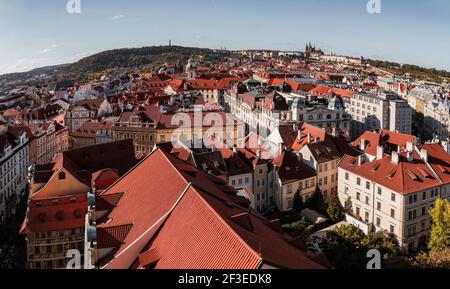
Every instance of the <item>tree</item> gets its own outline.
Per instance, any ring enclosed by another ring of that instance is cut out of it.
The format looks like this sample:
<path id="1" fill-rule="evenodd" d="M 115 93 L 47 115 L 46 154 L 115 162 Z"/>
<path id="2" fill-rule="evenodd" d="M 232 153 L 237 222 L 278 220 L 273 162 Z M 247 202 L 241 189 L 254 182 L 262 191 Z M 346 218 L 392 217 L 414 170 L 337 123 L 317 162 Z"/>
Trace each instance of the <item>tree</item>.
<path id="1" fill-rule="evenodd" d="M 430 251 L 440 251 L 450 247 L 450 202 L 447 200 L 438 199 L 435 204 L 434 208 L 430 209 L 430 214 L 432 218 L 433 223 L 430 236 L 429 247 Z"/>
<path id="2" fill-rule="evenodd" d="M 333 222 L 337 223 L 341 221 L 343 216 L 343 208 L 341 204 L 338 196 L 337 193 L 332 193 L 328 201 L 327 208 L 327 213 L 330 218 Z"/>
<path id="3" fill-rule="evenodd" d="M 450 269 L 450 248 L 446 248 L 440 251 L 432 251 L 428 253 L 423 253 L 419 254 L 416 258 L 416 262 L 421 268 L 434 269 Z"/>
<path id="4" fill-rule="evenodd" d="M 318 186 L 317 188 L 316 186 L 316 190 L 313 195 L 309 198 L 307 207 L 310 209 L 317 210 L 315 211 L 323 212 L 324 205 L 324 201 L 322 193 Z"/>
<path id="5" fill-rule="evenodd" d="M 289 234 L 294 237 L 303 237 L 309 234 L 308 229 L 310 225 L 306 220 L 302 219 L 302 220 L 288 224 L 283 225 L 282 228 Z"/>
<path id="6" fill-rule="evenodd" d="M 361 230 L 354 226 L 349 225 L 339 227 L 335 230 L 327 233 L 327 236 L 321 242 L 319 246 L 325 254 L 333 266 L 338 269 L 363 269 L 367 263 L 366 254 L 367 252 L 361 245 L 365 236 Z"/>
<path id="7" fill-rule="evenodd" d="M 381 232 L 370 233 L 363 239 L 362 245 L 369 250 L 374 249 L 379 250 L 382 255 L 385 259 L 398 256 L 402 254 L 397 238 L 392 234 L 388 234 Z"/>
<path id="8" fill-rule="evenodd" d="M 293 203 L 293 207 L 294 211 L 299 212 L 301 212 L 305 207 L 303 200 L 300 194 L 300 191 L 297 191 L 294 196 Z"/>
<path id="9" fill-rule="evenodd" d="M 374 249 L 379 250 L 382 255 L 386 265 L 386 261 L 390 261 L 397 259 L 401 256 L 401 250 L 395 236 L 381 232 L 371 233 L 366 236 L 359 228 L 351 225 L 337 227 L 334 231 L 328 232 L 326 236 L 319 245 L 322 250 L 335 268 L 340 269 L 362 269 L 366 267 L 368 261 L 367 256 L 367 251 Z"/>

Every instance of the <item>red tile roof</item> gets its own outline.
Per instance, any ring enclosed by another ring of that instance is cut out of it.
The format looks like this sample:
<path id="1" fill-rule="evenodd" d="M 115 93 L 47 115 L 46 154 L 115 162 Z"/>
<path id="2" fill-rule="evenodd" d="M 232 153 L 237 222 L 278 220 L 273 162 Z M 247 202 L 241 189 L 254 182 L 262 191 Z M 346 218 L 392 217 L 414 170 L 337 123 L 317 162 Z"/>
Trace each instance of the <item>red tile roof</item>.
<path id="1" fill-rule="evenodd" d="M 317 175 L 316 171 L 308 166 L 304 162 L 299 160 L 299 157 L 290 151 L 285 151 L 272 161 L 273 165 L 277 168 L 278 175 L 281 180 L 283 185 L 298 181 L 307 179 L 312 178 Z"/>
<path id="2" fill-rule="evenodd" d="M 377 147 L 380 146 L 387 147 L 385 146 L 390 146 L 392 151 L 392 149 L 397 150 L 397 147 L 405 148 L 408 142 L 415 144 L 416 142 L 416 137 L 414 136 L 400 133 L 386 130 L 379 131 L 375 131 L 373 132 L 367 131 L 356 140 L 354 141 L 353 145 L 358 148 L 361 148 L 361 144 L 362 140 L 366 141 L 365 153 L 375 156 L 377 155 Z"/>
<path id="3" fill-rule="evenodd" d="M 413 160 L 408 162 L 406 152 L 399 155 L 400 160 L 398 164 L 392 162 L 390 156 L 386 156 L 381 159 L 370 162 L 365 162 L 359 166 L 356 158 L 346 155 L 339 165 L 341 168 L 373 181 L 399 193 L 406 194 L 412 193 L 440 186 L 442 184 L 440 179 L 436 177 L 436 175 L 422 159 L 417 152 L 413 152 Z M 447 172 L 442 173 L 447 183 L 450 181 L 450 163 L 444 163 L 445 168 L 447 168 Z M 439 164 L 436 159 L 431 158 L 430 163 L 433 169 L 437 168 Z"/>
<path id="4" fill-rule="evenodd" d="M 158 149 L 150 155 L 101 196 L 124 192 L 122 199 L 108 216 L 109 221 L 98 225 L 98 229 L 102 229 L 129 224 L 133 224 L 132 228 L 123 240 L 111 260 L 106 260 L 105 268 L 136 268 L 140 267 L 162 269 L 172 268 L 197 269 L 255 269 L 266 263 L 283 268 L 323 268 L 306 254 L 286 242 L 285 237 L 269 227 L 267 222 L 236 203 L 243 198 L 236 196 L 236 191 L 186 163 Z"/>

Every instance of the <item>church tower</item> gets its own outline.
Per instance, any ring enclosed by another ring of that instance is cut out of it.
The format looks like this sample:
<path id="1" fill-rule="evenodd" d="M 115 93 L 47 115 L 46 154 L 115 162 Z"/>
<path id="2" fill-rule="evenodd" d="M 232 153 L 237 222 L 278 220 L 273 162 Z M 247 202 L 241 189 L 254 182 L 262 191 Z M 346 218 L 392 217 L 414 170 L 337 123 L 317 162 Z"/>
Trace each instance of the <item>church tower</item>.
<path id="1" fill-rule="evenodd" d="M 188 63 L 186 67 L 186 72 L 188 80 L 195 80 L 197 77 L 197 64 L 192 56 L 188 61 Z"/>

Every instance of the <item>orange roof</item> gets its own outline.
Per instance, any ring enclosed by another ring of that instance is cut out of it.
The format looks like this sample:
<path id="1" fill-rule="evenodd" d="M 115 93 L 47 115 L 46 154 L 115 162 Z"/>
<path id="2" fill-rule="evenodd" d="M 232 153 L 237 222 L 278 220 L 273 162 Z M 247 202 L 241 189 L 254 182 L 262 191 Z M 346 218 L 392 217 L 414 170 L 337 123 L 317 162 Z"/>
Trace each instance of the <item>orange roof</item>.
<path id="1" fill-rule="evenodd" d="M 381 159 L 370 162 L 365 162 L 359 166 L 356 157 L 345 156 L 339 166 L 341 168 L 373 181 L 396 192 L 403 194 L 409 194 L 432 188 L 438 187 L 442 185 L 441 181 L 436 175 L 420 157 L 416 152 L 413 152 L 413 162 L 408 162 L 406 153 L 402 153 L 398 156 L 400 160 L 398 164 L 393 163 L 390 156 L 386 156 Z M 442 172 L 446 177 L 447 183 L 449 183 L 450 171 L 450 164 L 445 164 L 446 171 Z M 432 168 L 440 165 L 431 158 Z"/>
<path id="2" fill-rule="evenodd" d="M 241 207 L 240 202 L 244 199 L 236 195 L 236 190 L 227 186 L 216 178 L 210 176 L 191 165 L 158 149 L 109 189 L 102 196 L 119 192 L 125 192 L 120 201 L 107 217 L 108 222 L 99 224 L 98 229 L 102 230 L 132 224 L 131 229 L 124 235 L 119 236 L 121 240 L 119 247 L 114 256 L 103 268 L 109 269 L 134 268 L 179 269 L 258 269 L 263 263 L 284 268 L 323 268 L 306 253 L 289 244 L 282 235 L 269 227 L 269 222 L 248 212 L 248 208 Z"/>
<path id="3" fill-rule="evenodd" d="M 375 156 L 377 155 L 377 147 L 382 146 L 384 147 L 389 146 L 394 147 L 394 150 L 397 150 L 396 146 L 397 147 L 405 148 L 408 142 L 415 144 L 416 142 L 416 137 L 414 136 L 400 133 L 386 130 L 382 130 L 378 132 L 373 132 L 367 131 L 356 140 L 354 141 L 353 145 L 358 148 L 361 148 L 361 144 L 362 140 L 366 141 L 365 153 Z"/>

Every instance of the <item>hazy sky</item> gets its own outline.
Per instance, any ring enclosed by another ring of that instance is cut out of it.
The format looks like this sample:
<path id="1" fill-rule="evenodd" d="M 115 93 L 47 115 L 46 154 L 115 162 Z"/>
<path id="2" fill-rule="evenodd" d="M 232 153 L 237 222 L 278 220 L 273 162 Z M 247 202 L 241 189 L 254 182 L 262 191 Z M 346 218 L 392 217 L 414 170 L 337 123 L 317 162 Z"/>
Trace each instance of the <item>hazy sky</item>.
<path id="1" fill-rule="evenodd" d="M 166 45 L 171 38 L 173 45 L 235 49 L 251 49 L 256 48 L 288 50 L 303 50 L 307 41 L 311 41 L 325 50 L 339 53 L 440 68 L 450 70 L 450 0 L 381 0 L 382 14 L 368 14 L 366 7 L 368 0 L 81 0 L 81 14 L 69 14 L 66 10 L 67 0 L 0 0 L 0 73 L 23 71 L 42 66 L 71 62 L 93 53 L 115 48 Z"/>

